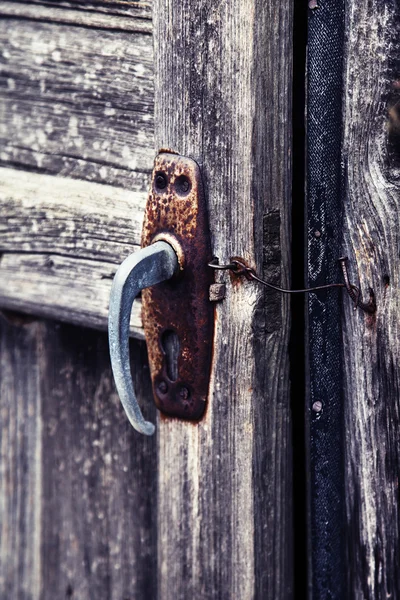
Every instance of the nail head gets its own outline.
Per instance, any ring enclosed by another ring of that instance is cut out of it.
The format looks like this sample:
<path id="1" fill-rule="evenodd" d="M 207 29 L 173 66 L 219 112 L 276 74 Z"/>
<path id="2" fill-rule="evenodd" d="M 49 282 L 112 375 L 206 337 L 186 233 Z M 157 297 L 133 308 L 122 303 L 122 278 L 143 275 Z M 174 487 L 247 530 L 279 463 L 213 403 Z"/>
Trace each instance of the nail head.
<path id="1" fill-rule="evenodd" d="M 157 188 L 161 190 L 165 189 L 167 185 L 167 180 L 164 174 L 162 173 L 160 173 L 156 175 L 155 182 Z"/>
<path id="2" fill-rule="evenodd" d="M 165 394 L 167 392 L 168 388 L 168 386 L 166 382 L 165 381 L 161 381 L 158 385 L 158 389 L 160 393 Z"/>
<path id="3" fill-rule="evenodd" d="M 180 390 L 179 393 L 179 395 L 182 400 L 186 400 L 188 399 L 190 394 L 188 388 L 187 388 L 183 386 Z"/>

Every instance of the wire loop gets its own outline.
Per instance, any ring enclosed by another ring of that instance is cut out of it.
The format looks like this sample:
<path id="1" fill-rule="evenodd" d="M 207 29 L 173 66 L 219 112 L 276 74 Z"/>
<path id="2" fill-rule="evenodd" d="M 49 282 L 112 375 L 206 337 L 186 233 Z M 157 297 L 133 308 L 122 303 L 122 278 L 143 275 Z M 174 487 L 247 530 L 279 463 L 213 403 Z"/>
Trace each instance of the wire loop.
<path id="1" fill-rule="evenodd" d="M 332 288 L 345 288 L 352 300 L 354 304 L 355 309 L 359 308 L 365 312 L 372 314 L 376 312 L 376 305 L 373 292 L 370 288 L 370 298 L 368 303 L 362 301 L 360 289 L 356 286 L 350 283 L 347 267 L 347 257 L 343 257 L 339 259 L 344 279 L 344 283 L 334 283 L 301 289 L 288 289 L 282 288 L 260 278 L 254 269 L 248 266 L 242 259 L 232 257 L 230 263 L 220 265 L 216 257 L 207 265 L 216 270 L 230 270 L 234 274 L 238 276 L 244 276 L 249 280 L 254 280 L 269 288 L 281 293 L 289 294 L 300 293 L 313 293 Z"/>

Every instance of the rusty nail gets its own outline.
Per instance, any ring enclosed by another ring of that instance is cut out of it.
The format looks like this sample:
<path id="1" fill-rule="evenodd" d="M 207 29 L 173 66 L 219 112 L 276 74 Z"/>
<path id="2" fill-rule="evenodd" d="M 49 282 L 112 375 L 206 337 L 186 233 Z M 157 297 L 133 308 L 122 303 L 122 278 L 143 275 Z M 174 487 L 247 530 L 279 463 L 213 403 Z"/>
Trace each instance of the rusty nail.
<path id="1" fill-rule="evenodd" d="M 180 398 L 183 400 L 187 400 L 189 397 L 189 392 L 188 388 L 183 386 L 180 390 L 179 393 Z"/>
<path id="2" fill-rule="evenodd" d="M 355 286 L 350 283 L 347 267 L 348 257 L 340 257 L 339 262 L 342 270 L 345 286 L 347 291 L 354 303 L 354 308 L 359 308 L 365 312 L 372 314 L 376 312 L 376 306 L 374 294 L 372 289 L 370 289 L 370 297 L 369 302 L 363 302 L 361 298 L 361 293 L 359 289 Z"/>
<path id="3" fill-rule="evenodd" d="M 168 388 L 168 386 L 166 382 L 165 381 L 161 381 L 158 385 L 158 389 L 160 393 L 165 394 L 167 392 Z"/>
<path id="4" fill-rule="evenodd" d="M 178 193 L 179 194 L 185 194 L 189 191 L 190 187 L 190 182 L 187 176 L 183 175 L 181 175 L 176 179 L 175 186 Z"/>
<path id="5" fill-rule="evenodd" d="M 167 180 L 164 174 L 160 173 L 156 176 L 155 180 L 156 186 L 158 189 L 164 189 L 167 185 Z"/>

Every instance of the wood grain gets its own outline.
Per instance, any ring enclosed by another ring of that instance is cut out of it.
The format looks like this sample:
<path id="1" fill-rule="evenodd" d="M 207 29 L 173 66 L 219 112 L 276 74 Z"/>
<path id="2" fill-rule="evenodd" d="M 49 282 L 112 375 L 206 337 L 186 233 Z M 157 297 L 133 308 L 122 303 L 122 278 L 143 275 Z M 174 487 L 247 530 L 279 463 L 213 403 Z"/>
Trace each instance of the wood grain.
<path id="1" fill-rule="evenodd" d="M 143 190 L 147 187 L 153 156 L 153 50 L 148 20 L 125 16 L 117 16 L 75 9 L 75 13 L 63 8 L 5 2 L 1 3 L 0 14 L 9 18 L 0 18 L 0 45 L 2 49 L 0 63 L 0 164 L 26 170 L 112 184 L 135 190 Z M 128 20 L 133 29 L 124 32 L 124 24 L 116 25 L 115 20 Z M 100 19 L 118 31 L 101 29 Z M 145 22 L 145 30 L 139 30 Z"/>
<path id="2" fill-rule="evenodd" d="M 232 282 L 227 274 L 222 278 L 227 284 L 226 298 L 216 307 L 213 367 L 206 417 L 197 425 L 164 419 L 159 420 L 158 547 L 159 597 L 165 600 L 180 598 L 290 598 L 292 594 L 291 463 L 288 356 L 289 303 L 282 295 L 269 302 L 261 289 L 249 281 Z M 170 148 L 195 158 L 202 168 L 207 191 L 214 254 L 224 263 L 231 255 L 240 256 L 269 277 L 271 267 L 263 258 L 273 251 L 276 259 L 276 236 L 264 236 L 263 217 L 273 214 L 277 227 L 279 262 L 272 265 L 274 277 L 285 285 L 289 284 L 291 139 L 292 2 L 267 3 L 256 0 L 227 0 L 217 3 L 207 0 L 154 0 L 155 71 L 156 75 L 155 129 L 157 146 Z"/>
<path id="3" fill-rule="evenodd" d="M 41 585 L 41 530 L 42 508 L 41 502 L 42 454 L 42 422 L 41 418 L 42 402 L 40 386 L 39 367 L 40 325 L 33 324 L 26 328 L 16 327 L 8 327 L 0 320 L 0 412 L 1 416 L 0 445 L 0 599 L 5 600 L 11 598 L 19 599 L 39 598 Z"/>
<path id="4" fill-rule="evenodd" d="M 0 306 L 102 329 L 107 328 L 109 294 L 113 277 L 119 264 L 131 253 L 139 249 L 145 198 L 145 194 L 100 184 L 0 168 Z M 136 301 L 132 312 L 131 333 L 137 337 L 143 337 L 140 302 Z"/>
<path id="5" fill-rule="evenodd" d="M 99 0 L 85 2 L 81 0 L 62 0 L 31 0 L 27 1 L 13 0 L 4 0 L 0 6 L 0 15 L 10 17 L 56 23 L 66 23 L 99 29 L 106 29 L 152 33 L 151 15 L 151 0 L 149 1 Z"/>
<path id="6" fill-rule="evenodd" d="M 343 150 L 346 178 L 346 193 L 344 209 L 344 251 L 351 259 L 351 276 L 353 280 L 359 279 L 363 295 L 368 298 L 369 287 L 374 291 L 378 309 L 374 317 L 353 311 L 351 303 L 344 301 L 344 353 L 346 400 L 345 404 L 346 426 L 346 484 L 349 567 L 349 597 L 359 599 L 400 598 L 399 515 L 399 444 L 400 434 L 399 409 L 400 387 L 399 377 L 400 343 L 399 317 L 400 305 L 399 282 L 400 275 L 399 258 L 399 164 L 400 148 L 398 134 L 398 72 L 400 7 L 394 0 L 366 0 L 361 2 L 354 0 L 347 6 L 347 39 L 344 88 L 345 109 L 344 114 L 345 133 Z"/>
<path id="7" fill-rule="evenodd" d="M 0 408 L 2 419 L 0 438 L 1 463 L 0 470 L 0 535 L 0 598 L 18 600 L 52 600 L 62 598 L 113 600 L 156 597 L 156 438 L 136 435 L 127 421 L 114 388 L 109 364 L 106 335 L 91 331 L 50 322 L 26 321 L 13 315 L 0 324 Z M 136 341 L 131 346 L 136 390 L 143 402 L 143 397 L 150 398 L 149 377 L 144 344 Z M 144 412 L 148 418 L 154 419 L 155 407 L 145 400 Z"/>

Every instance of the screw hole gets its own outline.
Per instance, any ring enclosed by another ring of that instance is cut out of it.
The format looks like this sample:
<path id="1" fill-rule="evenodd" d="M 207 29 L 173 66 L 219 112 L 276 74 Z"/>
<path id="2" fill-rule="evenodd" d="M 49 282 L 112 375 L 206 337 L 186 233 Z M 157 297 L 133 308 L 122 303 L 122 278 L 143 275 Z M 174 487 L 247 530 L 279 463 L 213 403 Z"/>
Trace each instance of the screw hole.
<path id="1" fill-rule="evenodd" d="M 188 194 L 191 188 L 191 184 L 189 178 L 184 175 L 182 175 L 177 178 L 175 182 L 175 186 L 176 192 L 180 195 L 184 195 Z"/>
<path id="2" fill-rule="evenodd" d="M 155 178 L 155 186 L 157 190 L 163 190 L 167 187 L 168 181 L 168 180 L 165 174 L 161 172 L 157 172 Z"/>
<path id="3" fill-rule="evenodd" d="M 158 385 L 157 388 L 159 393 L 162 395 L 166 394 L 168 391 L 168 387 L 167 383 L 163 380 L 161 380 Z"/>
<path id="4" fill-rule="evenodd" d="M 182 386 L 179 391 L 179 397 L 181 401 L 183 401 L 185 410 L 188 410 L 189 406 L 187 402 L 190 398 L 190 391 L 186 386 Z"/>

